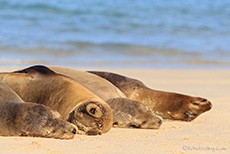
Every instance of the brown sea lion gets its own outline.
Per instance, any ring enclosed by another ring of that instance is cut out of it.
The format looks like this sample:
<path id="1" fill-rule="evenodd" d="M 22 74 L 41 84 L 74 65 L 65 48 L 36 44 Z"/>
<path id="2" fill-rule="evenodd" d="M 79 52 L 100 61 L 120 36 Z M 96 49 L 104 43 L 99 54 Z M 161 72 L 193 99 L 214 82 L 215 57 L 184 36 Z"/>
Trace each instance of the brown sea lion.
<path id="1" fill-rule="evenodd" d="M 130 99 L 124 98 L 112 98 L 111 100 L 110 98 L 107 102 L 110 106 L 112 108 L 113 114 L 113 125 L 114 127 L 125 128 L 133 128 L 152 129 L 158 129 L 162 123 L 162 121 L 161 117 L 157 116 L 146 106 L 136 101 Z"/>
<path id="2" fill-rule="evenodd" d="M 100 97 L 108 103 L 112 109 L 113 113 L 113 127 L 128 128 L 132 127 L 141 128 L 158 129 L 160 126 L 162 122 L 161 118 L 149 110 L 148 107 L 136 101 L 128 99 L 126 97 L 119 89 L 108 81 L 96 75 L 87 72 L 65 67 L 57 66 L 45 66 L 47 67 L 55 72 L 72 78 L 94 93 Z"/>
<path id="3" fill-rule="evenodd" d="M 73 138 L 77 131 L 77 127 L 61 119 L 59 113 L 53 111 L 48 107 L 41 104 L 31 103 L 26 103 L 12 90 L 7 86 L 0 82 L 0 136 L 24 136 L 43 137 L 52 138 L 65 139 L 69 139 Z"/>
<path id="4" fill-rule="evenodd" d="M 94 94 L 72 79 L 68 77 L 58 74 L 43 66 L 35 66 L 29 68 L 11 73 L 0 73 L 0 81 L 12 88 L 22 99 L 28 102 L 34 102 L 48 106 L 53 110 L 58 112 L 62 115 L 64 119 L 74 124 L 81 130 L 80 133 L 85 133 L 89 135 L 95 135 L 107 132 L 111 129 L 113 120 L 112 111 L 108 104 L 106 103 L 100 98 Z"/>
<path id="5" fill-rule="evenodd" d="M 128 98 L 138 101 L 146 105 L 153 111 L 157 114 L 166 119 L 181 120 L 186 121 L 190 121 L 194 119 L 198 116 L 206 111 L 210 110 L 212 105 L 211 104 L 207 99 L 198 97 L 194 97 L 186 95 L 176 93 L 160 91 L 149 88 L 143 83 L 141 81 L 123 76 L 118 74 L 107 72 L 106 72 L 89 71 L 89 72 L 97 75 L 109 81 L 119 88 L 127 97 Z"/>
<path id="6" fill-rule="evenodd" d="M 106 101 L 112 98 L 118 98 L 116 97 L 126 98 L 125 94 L 118 89 L 118 88 L 108 81 L 94 74 L 79 70 L 71 68 L 59 66 L 45 66 L 47 67 L 53 71 L 59 74 L 61 74 L 70 77 L 88 89 L 101 98 L 105 101 Z"/>

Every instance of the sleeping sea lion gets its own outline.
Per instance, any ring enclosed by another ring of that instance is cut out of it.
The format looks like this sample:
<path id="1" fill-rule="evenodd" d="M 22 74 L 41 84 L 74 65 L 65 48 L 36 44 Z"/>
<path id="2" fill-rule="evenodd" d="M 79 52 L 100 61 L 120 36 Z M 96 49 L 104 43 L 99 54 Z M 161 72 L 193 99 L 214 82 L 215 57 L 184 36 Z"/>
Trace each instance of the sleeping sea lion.
<path id="1" fill-rule="evenodd" d="M 107 72 L 88 71 L 91 72 L 89 73 L 95 74 L 111 82 L 112 83 L 122 91 L 127 97 L 128 98 L 135 100 L 142 103 L 146 105 L 153 111 L 157 114 L 166 119 L 181 120 L 186 121 L 190 121 L 194 119 L 201 114 L 211 109 L 211 103 L 207 99 L 198 97 L 194 97 L 186 95 L 176 93 L 160 91 L 154 90 L 150 88 L 148 88 L 145 84 L 138 80 L 126 77 L 118 74 Z"/>
<path id="2" fill-rule="evenodd" d="M 162 118 L 158 116 L 157 116 L 146 106 L 136 101 L 130 99 L 124 98 L 111 98 L 113 99 L 109 99 L 107 102 L 110 106 L 112 108 L 113 114 L 113 125 L 114 127 L 125 128 L 133 128 L 152 129 L 157 129 L 161 126 L 162 122 Z"/>
<path id="3" fill-rule="evenodd" d="M 112 98 L 118 98 L 116 97 L 126 98 L 125 94 L 118 88 L 108 81 L 107 80 L 100 77 L 91 73 L 67 67 L 57 66 L 45 66 L 47 67 L 53 71 L 59 74 L 61 74 L 69 77 L 73 79 L 88 89 L 95 94 L 101 98 L 105 101 L 106 101 Z"/>
<path id="4" fill-rule="evenodd" d="M 136 101 L 129 99 L 127 99 L 125 95 L 115 86 L 108 81 L 96 75 L 83 71 L 78 70 L 76 69 L 58 66 L 45 66 L 47 67 L 53 71 L 59 74 L 61 74 L 70 77 L 100 97 L 108 103 L 112 109 L 113 113 L 113 125 L 114 127 L 125 128 L 135 127 L 136 128 L 141 128 L 158 129 L 162 123 L 162 119 L 149 110 L 148 107 Z"/>
<path id="5" fill-rule="evenodd" d="M 45 137 L 49 138 L 68 139 L 72 139 L 78 130 L 76 126 L 67 122 L 60 118 L 60 115 L 56 112 L 52 111 L 50 108 L 45 106 L 41 104 L 31 103 L 26 103 L 11 89 L 7 86 L 0 82 L 0 136 L 22 136 Z"/>
<path id="6" fill-rule="evenodd" d="M 80 129 L 79 133 L 91 135 L 95 135 L 107 132 L 111 129 L 113 120 L 111 107 L 100 98 L 94 94 L 72 79 L 68 77 L 58 74 L 43 66 L 35 66 L 29 68 L 11 73 L 0 73 L 0 81 L 12 88 L 22 99 L 28 102 L 34 102 L 48 106 L 53 110 L 58 112 L 62 115 L 64 119 L 76 125 Z"/>

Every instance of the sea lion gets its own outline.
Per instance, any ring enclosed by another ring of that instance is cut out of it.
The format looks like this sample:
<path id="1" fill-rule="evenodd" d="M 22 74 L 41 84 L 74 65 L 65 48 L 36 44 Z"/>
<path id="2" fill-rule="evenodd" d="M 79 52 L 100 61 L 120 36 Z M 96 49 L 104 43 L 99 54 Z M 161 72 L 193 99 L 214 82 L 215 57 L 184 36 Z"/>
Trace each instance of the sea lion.
<path id="1" fill-rule="evenodd" d="M 160 117 L 156 115 L 148 109 L 148 107 L 136 101 L 129 99 L 127 99 L 125 95 L 115 86 L 108 81 L 96 75 L 87 72 L 65 67 L 57 66 L 45 66 L 47 67 L 53 71 L 59 74 L 61 74 L 72 78 L 79 83 L 100 97 L 108 103 L 112 109 L 113 113 L 113 126 L 115 127 L 124 128 L 128 128 L 132 127 L 141 128 L 158 129 L 162 123 L 162 121 Z"/>
<path id="2" fill-rule="evenodd" d="M 107 80 L 100 77 L 91 73 L 71 68 L 59 66 L 47 66 L 46 64 L 46 67 L 59 74 L 61 74 L 70 77 L 88 89 L 101 98 L 105 101 L 106 101 L 112 98 L 118 98 L 116 97 L 126 98 L 125 94 L 118 88 L 108 81 Z"/>
<path id="3" fill-rule="evenodd" d="M 34 102 L 48 106 L 53 110 L 58 112 L 62 115 L 64 119 L 76 125 L 80 129 L 79 133 L 91 135 L 95 135 L 107 132 L 111 129 L 113 120 L 112 111 L 108 104 L 106 103 L 100 98 L 69 77 L 64 76 L 56 73 L 46 67 L 42 66 L 36 66 L 9 73 L 0 73 L 0 81 L 12 88 L 22 99 L 28 102 Z"/>
<path id="4" fill-rule="evenodd" d="M 67 122 L 60 118 L 60 114 L 51 110 L 50 108 L 45 106 L 41 104 L 31 103 L 26 103 L 11 89 L 7 86 L 0 82 L 0 136 L 22 136 L 45 137 L 49 138 L 68 139 L 72 139 L 78 130 L 76 126 Z"/>
<path id="5" fill-rule="evenodd" d="M 186 95 L 170 92 L 160 91 L 149 88 L 143 83 L 141 81 L 124 76 L 118 74 L 107 72 L 89 71 L 90 73 L 95 74 L 105 79 L 106 79 L 112 83 L 122 91 L 127 97 L 128 98 L 135 100 L 142 103 L 146 105 L 153 111 L 160 116 L 166 119 L 180 120 L 187 121 L 191 121 L 201 114 L 211 109 L 212 105 L 211 104 L 207 99 L 198 97 L 194 97 Z"/>
<path id="6" fill-rule="evenodd" d="M 112 108 L 113 114 L 113 125 L 114 127 L 125 128 L 133 128 L 152 129 L 158 129 L 162 123 L 162 118 L 158 116 L 157 116 L 146 106 L 136 101 L 130 99 L 124 98 L 111 98 L 113 99 L 109 99 L 107 102 L 110 106 Z"/>

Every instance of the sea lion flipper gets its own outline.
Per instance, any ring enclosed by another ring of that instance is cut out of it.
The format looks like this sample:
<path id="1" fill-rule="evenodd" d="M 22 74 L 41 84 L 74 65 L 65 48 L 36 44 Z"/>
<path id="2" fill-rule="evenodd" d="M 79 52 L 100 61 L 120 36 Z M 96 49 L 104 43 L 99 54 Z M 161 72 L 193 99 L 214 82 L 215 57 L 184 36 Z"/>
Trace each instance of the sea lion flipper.
<path id="1" fill-rule="evenodd" d="M 30 67 L 20 70 L 12 72 L 15 73 L 24 73 L 31 74 L 35 73 L 46 74 L 56 74 L 56 73 L 47 67 L 42 65 L 36 65 L 31 67 Z"/>

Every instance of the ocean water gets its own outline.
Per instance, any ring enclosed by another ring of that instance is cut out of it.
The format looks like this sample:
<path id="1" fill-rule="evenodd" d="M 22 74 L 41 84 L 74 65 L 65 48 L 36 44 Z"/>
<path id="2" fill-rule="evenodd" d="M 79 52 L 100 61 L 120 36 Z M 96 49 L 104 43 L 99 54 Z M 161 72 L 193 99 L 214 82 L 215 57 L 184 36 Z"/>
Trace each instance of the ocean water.
<path id="1" fill-rule="evenodd" d="M 217 68 L 230 68 L 230 0 L 123 0 L 85 0 L 83 1 L 73 0 L 0 0 L 0 66 L 19 65 L 46 64 L 60 65 L 80 67 L 162 67 L 180 67 L 191 68 L 196 67 L 200 68 L 204 67 Z"/>

